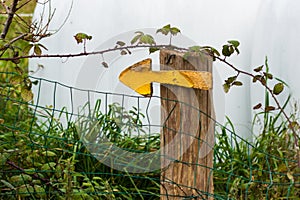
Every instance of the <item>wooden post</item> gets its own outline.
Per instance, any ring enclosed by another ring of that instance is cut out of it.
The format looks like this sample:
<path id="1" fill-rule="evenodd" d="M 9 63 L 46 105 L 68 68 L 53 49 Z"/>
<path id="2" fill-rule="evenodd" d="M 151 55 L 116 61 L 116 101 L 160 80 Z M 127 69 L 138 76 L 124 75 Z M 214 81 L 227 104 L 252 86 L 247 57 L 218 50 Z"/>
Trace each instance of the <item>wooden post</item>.
<path id="1" fill-rule="evenodd" d="M 161 155 L 162 153 L 161 164 L 162 169 L 161 178 L 161 200 L 185 199 L 183 197 L 189 197 L 192 199 L 213 199 L 208 194 L 213 194 L 213 176 L 212 172 L 213 164 L 214 125 L 212 119 L 214 114 L 212 100 L 212 90 L 207 91 L 196 89 L 167 85 L 161 85 L 161 116 L 163 127 L 161 135 Z M 184 53 L 171 50 L 161 50 L 160 55 L 160 60 L 161 70 L 184 70 L 205 71 L 212 72 L 212 58 L 204 55 L 195 54 L 188 56 L 185 60 L 183 57 Z"/>

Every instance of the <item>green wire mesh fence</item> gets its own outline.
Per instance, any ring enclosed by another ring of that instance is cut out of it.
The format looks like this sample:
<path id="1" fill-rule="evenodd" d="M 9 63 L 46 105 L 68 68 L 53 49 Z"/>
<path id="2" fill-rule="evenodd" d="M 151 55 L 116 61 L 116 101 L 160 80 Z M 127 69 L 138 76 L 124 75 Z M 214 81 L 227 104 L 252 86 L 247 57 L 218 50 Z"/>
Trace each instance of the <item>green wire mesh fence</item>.
<path id="1" fill-rule="evenodd" d="M 184 162 L 179 159 L 167 158 L 161 150 L 161 129 L 169 128 L 160 124 L 152 123 L 150 109 L 152 101 L 161 102 L 161 97 L 154 97 L 148 98 L 80 89 L 71 87 L 49 80 L 31 77 L 31 82 L 36 90 L 34 100 L 29 103 L 23 100 L 31 95 L 23 93 L 20 84 L 27 79 L 16 81 L 14 73 L 1 72 L 0 103 L 0 199 L 299 199 L 300 191 L 298 157 L 289 128 L 284 122 L 278 123 L 280 117 L 272 115 L 268 116 L 269 122 L 263 126 L 262 132 L 250 142 L 238 136 L 230 120 L 223 126 L 215 121 L 215 138 L 213 148 L 213 166 L 198 166 L 208 169 L 213 181 L 213 190 L 204 191 L 198 188 L 189 188 L 193 195 L 183 193 L 179 195 L 169 194 L 164 184 L 164 172 L 169 166 L 162 166 L 161 159 L 168 159 L 173 163 Z M 46 86 L 53 95 L 47 106 L 41 105 L 40 99 L 44 98 L 41 92 Z M 69 105 L 58 105 L 56 98 L 60 92 L 69 94 Z M 183 191 L 186 186 L 169 180 L 168 185 L 173 185 Z M 201 174 L 185 178 L 194 181 L 200 178 Z M 191 134 L 180 131 L 174 131 L 174 134 Z M 203 143 L 207 142 L 200 138 L 195 138 Z M 192 166 L 194 164 L 186 162 L 184 165 Z M 163 101 L 175 101 L 170 98 Z"/>

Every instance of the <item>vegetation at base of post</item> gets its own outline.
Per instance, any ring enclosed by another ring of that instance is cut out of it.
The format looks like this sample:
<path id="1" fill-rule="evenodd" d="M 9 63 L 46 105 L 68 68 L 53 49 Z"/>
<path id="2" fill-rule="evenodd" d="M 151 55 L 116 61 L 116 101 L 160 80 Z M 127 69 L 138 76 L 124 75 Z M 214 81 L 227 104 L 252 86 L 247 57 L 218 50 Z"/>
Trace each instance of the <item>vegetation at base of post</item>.
<path id="1" fill-rule="evenodd" d="M 61 110 L 58 117 L 53 116 L 51 107 L 40 110 L 41 115 L 36 115 L 31 108 L 21 114 L 11 108 L 4 108 L 0 107 L 1 111 L 6 110 L 7 115 L 2 115 L 5 113 L 0 112 L 1 123 L 0 126 L 0 163 L 2 171 L 5 171 L 9 173 L 0 173 L 0 188 L 1 192 L 0 199 L 32 199 L 36 198 L 47 199 L 137 199 L 155 199 L 159 198 L 159 189 L 160 171 L 155 172 L 135 175 L 115 170 L 98 161 L 87 149 L 79 137 L 81 135 L 76 131 L 81 130 L 77 121 L 68 121 L 65 126 L 61 121 L 63 119 L 71 119 L 66 109 Z M 106 137 L 109 141 L 123 149 L 140 152 L 147 152 L 159 150 L 159 134 L 148 136 L 145 134 L 135 135 L 132 133 L 140 129 L 142 134 L 142 125 L 140 120 L 144 116 L 134 108 L 128 111 L 117 104 L 109 105 L 109 109 L 106 115 L 99 110 L 101 101 L 99 100 L 95 106 L 92 117 L 98 120 L 98 124 L 101 128 L 102 137 Z M 15 99 L 4 100 L 4 105 Z M 21 103 L 15 103 L 13 108 L 17 108 Z"/>

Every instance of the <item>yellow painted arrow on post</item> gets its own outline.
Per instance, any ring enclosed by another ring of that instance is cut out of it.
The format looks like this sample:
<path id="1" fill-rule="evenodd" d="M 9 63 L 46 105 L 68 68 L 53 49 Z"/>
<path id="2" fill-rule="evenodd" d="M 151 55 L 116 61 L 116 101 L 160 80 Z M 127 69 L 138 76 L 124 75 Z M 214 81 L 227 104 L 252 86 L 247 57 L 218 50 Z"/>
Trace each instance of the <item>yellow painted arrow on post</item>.
<path id="1" fill-rule="evenodd" d="M 164 84 L 168 84 L 180 86 L 190 88 L 195 88 L 204 90 L 208 90 L 212 88 L 212 76 L 210 72 L 206 72 L 186 70 L 174 70 L 152 71 L 152 60 L 149 58 L 132 65 L 121 72 L 119 76 L 119 80 L 127 86 L 134 90 L 138 93 L 144 96 L 152 96 L 152 82 L 156 82 Z"/>

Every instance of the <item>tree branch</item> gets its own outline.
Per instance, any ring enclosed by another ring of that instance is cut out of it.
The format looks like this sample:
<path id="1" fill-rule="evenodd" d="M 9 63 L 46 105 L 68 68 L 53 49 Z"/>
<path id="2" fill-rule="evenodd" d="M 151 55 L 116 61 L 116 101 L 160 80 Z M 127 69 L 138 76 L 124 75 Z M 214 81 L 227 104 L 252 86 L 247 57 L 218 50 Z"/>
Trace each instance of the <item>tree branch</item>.
<path id="1" fill-rule="evenodd" d="M 297 149 L 297 151 L 299 151 L 298 147 L 299 137 L 297 134 L 296 130 L 295 129 L 293 125 L 292 127 L 292 122 L 285 111 L 284 110 L 284 109 L 280 104 L 278 100 L 273 92 L 273 90 L 260 79 L 257 79 L 267 90 L 271 95 L 277 106 L 277 107 L 284 116 L 288 122 L 289 125 L 291 125 L 290 127 L 292 131 L 294 139 L 295 139 L 295 146 Z M 254 78 L 256 77 L 252 74 L 248 72 L 241 70 L 237 68 L 233 65 L 224 59 L 219 57 L 214 57 L 219 61 L 224 63 L 238 73 L 246 75 L 250 77 Z M 300 154 L 299 154 L 300 152 L 298 152 L 298 164 L 300 167 Z"/>
<path id="2" fill-rule="evenodd" d="M 4 28 L 0 36 L 0 39 L 5 39 L 6 35 L 7 35 L 8 31 L 13 19 L 14 15 L 17 10 L 17 7 L 19 0 L 14 0 L 10 9 L 9 10 L 8 14 L 7 12 L 8 16 L 8 17 L 5 23 Z"/>
<path id="3" fill-rule="evenodd" d="M 108 49 L 99 51 L 87 52 L 78 53 L 70 54 L 52 54 L 34 55 L 29 55 L 16 57 L 0 58 L 0 60 L 7 61 L 12 61 L 20 59 L 31 58 L 64 58 L 79 57 L 93 55 L 100 55 L 102 54 L 120 50 L 132 49 L 139 48 L 148 48 L 152 47 L 161 48 L 170 48 L 175 49 L 181 51 L 188 51 L 188 49 L 174 46 L 166 45 L 133 45 L 131 46 L 126 46 Z"/>

